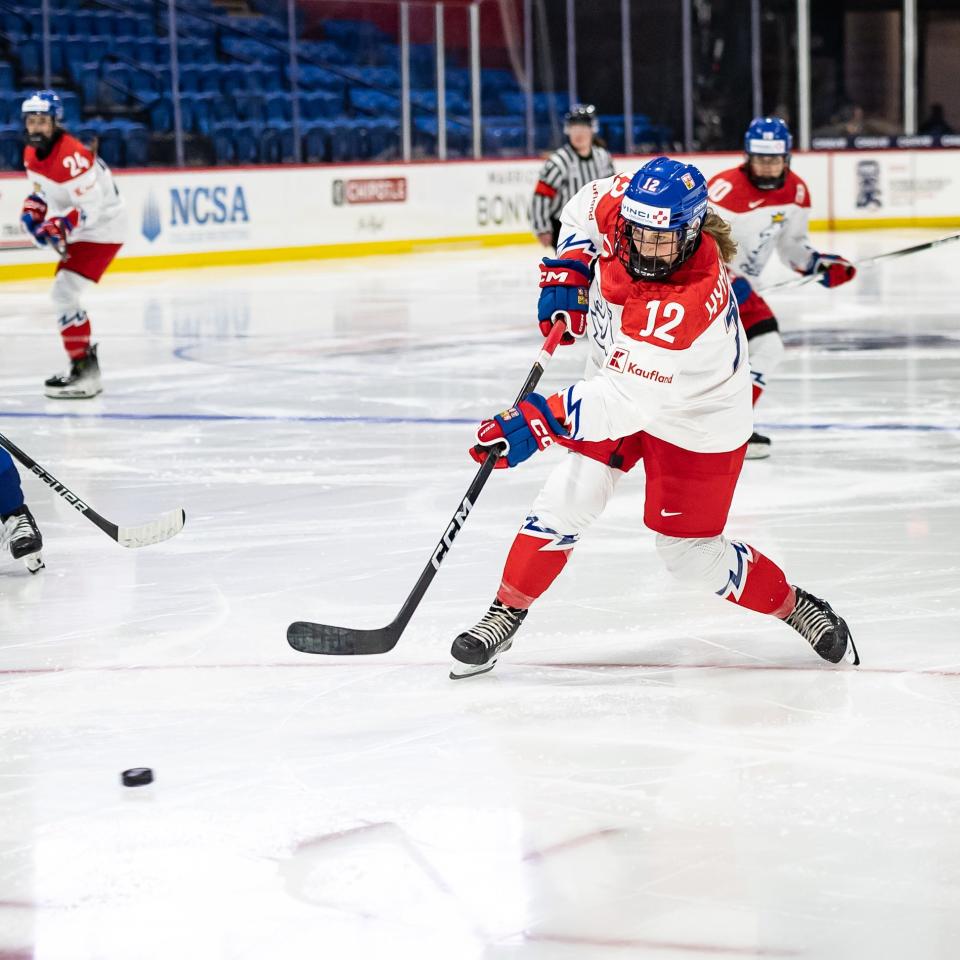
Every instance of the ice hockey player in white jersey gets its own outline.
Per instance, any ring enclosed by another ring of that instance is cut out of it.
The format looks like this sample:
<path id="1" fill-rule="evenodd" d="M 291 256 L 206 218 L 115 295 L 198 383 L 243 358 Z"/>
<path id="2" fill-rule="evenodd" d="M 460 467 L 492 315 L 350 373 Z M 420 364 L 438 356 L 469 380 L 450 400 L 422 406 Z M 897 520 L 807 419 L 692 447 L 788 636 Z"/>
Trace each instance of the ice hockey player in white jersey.
<path id="1" fill-rule="evenodd" d="M 574 104 L 564 117 L 564 132 L 568 141 L 549 155 L 539 173 L 532 202 L 532 229 L 540 244 L 555 250 L 560 228 L 560 214 L 566 204 L 586 183 L 613 175 L 614 171 L 613 161 L 608 151 L 597 142 L 598 123 L 595 107 L 591 104 Z"/>
<path id="2" fill-rule="evenodd" d="M 24 203 L 20 222 L 38 247 L 47 247 L 61 255 L 51 293 L 64 346 L 71 363 L 69 372 L 46 379 L 45 394 L 51 398 L 74 399 L 94 397 L 102 391 L 96 345 L 91 344 L 90 320 L 82 304 L 82 295 L 99 281 L 126 239 L 127 221 L 125 208 L 107 165 L 60 125 L 63 115 L 62 101 L 53 90 L 40 90 L 24 100 L 21 107 L 26 143 L 23 162 L 33 190 Z"/>
<path id="3" fill-rule="evenodd" d="M 716 210 L 729 222 L 738 250 L 730 265 L 733 289 L 749 344 L 749 357 L 753 388 L 753 402 L 755 406 L 785 352 L 777 321 L 769 305 L 752 289 L 775 249 L 784 264 L 804 275 L 818 274 L 821 285 L 834 288 L 854 278 L 855 267 L 841 256 L 817 252 L 808 239 L 810 196 L 806 183 L 790 169 L 792 136 L 784 120 L 770 116 L 753 119 L 745 134 L 745 163 L 715 175 L 708 184 L 709 197 Z M 763 458 L 770 454 L 770 439 L 754 432 L 748 445 L 747 459 Z"/>
<path id="4" fill-rule="evenodd" d="M 454 639 L 455 678 L 490 670 L 498 654 L 509 648 L 529 609 L 559 575 L 583 532 L 599 517 L 621 479 L 642 459 L 645 473 L 644 524 L 656 534 L 657 552 L 671 574 L 740 606 L 784 620 L 826 660 L 859 662 L 848 627 L 827 603 L 790 584 L 780 567 L 751 545 L 724 537 L 724 529 L 753 423 L 744 334 L 725 264 L 734 253 L 728 225 L 708 207 L 706 183 L 698 168 L 662 156 L 645 164 L 632 178 L 622 175 L 587 184 L 563 210 L 559 258 L 542 260 L 538 314 L 542 333 L 548 333 L 557 314 L 568 316 L 570 333 L 590 345 L 585 377 L 550 398 L 532 392 L 516 406 L 481 423 L 472 455 L 482 461 L 491 446 L 503 450 L 497 466 L 512 467 L 554 443 L 566 448 L 513 541 L 495 600 L 480 622 Z"/>

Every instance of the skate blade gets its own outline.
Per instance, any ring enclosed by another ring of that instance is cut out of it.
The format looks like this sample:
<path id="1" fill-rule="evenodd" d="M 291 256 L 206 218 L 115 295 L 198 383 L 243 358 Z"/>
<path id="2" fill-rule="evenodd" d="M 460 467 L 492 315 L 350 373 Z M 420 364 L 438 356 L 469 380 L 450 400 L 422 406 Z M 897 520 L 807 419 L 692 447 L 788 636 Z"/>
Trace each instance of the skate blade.
<path id="1" fill-rule="evenodd" d="M 21 558 L 25 564 L 26 568 L 30 574 L 35 574 L 46 567 L 45 566 L 41 554 L 37 553 Z"/>
<path id="2" fill-rule="evenodd" d="M 752 460 L 765 459 L 770 457 L 771 453 L 769 446 L 763 447 L 754 447 L 748 446 L 745 456 L 745 460 Z"/>
<path id="3" fill-rule="evenodd" d="M 449 678 L 453 680 L 463 679 L 480 675 L 491 672 L 497 662 L 496 658 L 485 664 L 477 665 L 461 664 L 458 662 L 454 670 L 450 670 Z"/>
<path id="4" fill-rule="evenodd" d="M 859 655 L 851 635 L 848 639 L 847 649 L 842 659 L 843 661 L 852 665 L 860 665 L 860 660 Z"/>
<path id="5" fill-rule="evenodd" d="M 73 390 L 65 389 L 61 391 L 55 391 L 49 388 L 45 392 L 45 396 L 50 399 L 90 399 L 96 397 L 103 391 L 99 386 L 96 390 Z"/>

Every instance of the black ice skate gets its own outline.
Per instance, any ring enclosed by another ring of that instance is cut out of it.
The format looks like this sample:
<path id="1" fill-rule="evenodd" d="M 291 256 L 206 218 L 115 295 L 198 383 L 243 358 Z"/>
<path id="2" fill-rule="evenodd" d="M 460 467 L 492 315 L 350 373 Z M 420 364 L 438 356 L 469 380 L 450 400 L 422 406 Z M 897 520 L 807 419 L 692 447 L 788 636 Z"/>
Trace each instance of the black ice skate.
<path id="1" fill-rule="evenodd" d="M 13 559 L 23 560 L 29 572 L 34 574 L 44 567 L 41 552 L 43 543 L 41 534 L 30 510 L 25 504 L 2 518 L 2 542 L 8 547 Z"/>
<path id="2" fill-rule="evenodd" d="M 450 679 L 459 679 L 484 673 L 493 669 L 499 654 L 511 648 L 513 638 L 527 614 L 527 610 L 506 606 L 496 599 L 477 625 L 457 637 L 452 645 L 451 654 L 463 667 L 456 667 L 450 673 Z"/>
<path id="3" fill-rule="evenodd" d="M 747 442 L 747 447 L 745 459 L 761 459 L 769 457 L 771 452 L 771 442 L 770 438 L 754 432 Z"/>
<path id="4" fill-rule="evenodd" d="M 857 665 L 860 661 L 852 636 L 844 620 L 833 611 L 829 603 L 807 593 L 800 588 L 796 588 L 796 608 L 784 621 L 805 638 L 822 658 L 832 663 L 846 662 Z"/>
<path id="5" fill-rule="evenodd" d="M 54 375 L 45 381 L 45 395 L 50 398 L 65 399 L 74 399 L 91 398 L 99 394 L 102 390 L 97 352 L 97 345 L 91 345 L 83 357 L 71 361 L 71 369 L 67 375 Z"/>

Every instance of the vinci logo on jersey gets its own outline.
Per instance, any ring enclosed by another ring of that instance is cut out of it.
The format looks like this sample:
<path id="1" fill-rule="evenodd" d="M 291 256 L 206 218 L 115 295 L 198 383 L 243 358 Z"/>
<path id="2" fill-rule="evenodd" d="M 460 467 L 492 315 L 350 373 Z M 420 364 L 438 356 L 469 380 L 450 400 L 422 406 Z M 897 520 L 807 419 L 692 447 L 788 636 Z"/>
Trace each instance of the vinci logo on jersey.
<path id="1" fill-rule="evenodd" d="M 332 201 L 334 205 L 376 203 L 405 202 L 407 198 L 407 180 L 403 177 L 397 178 L 372 178 L 341 180 L 334 180 L 332 184 Z"/>
<path id="2" fill-rule="evenodd" d="M 169 213 L 168 226 L 172 229 L 186 227 L 207 227 L 227 224 L 250 223 L 250 217 L 243 188 L 240 184 L 233 187 L 219 185 L 211 187 L 202 186 L 197 187 L 173 188 L 169 190 Z M 163 218 L 160 205 L 155 196 L 151 193 L 144 202 L 141 227 L 141 231 L 148 241 L 153 242 L 159 237 L 163 229 Z"/>

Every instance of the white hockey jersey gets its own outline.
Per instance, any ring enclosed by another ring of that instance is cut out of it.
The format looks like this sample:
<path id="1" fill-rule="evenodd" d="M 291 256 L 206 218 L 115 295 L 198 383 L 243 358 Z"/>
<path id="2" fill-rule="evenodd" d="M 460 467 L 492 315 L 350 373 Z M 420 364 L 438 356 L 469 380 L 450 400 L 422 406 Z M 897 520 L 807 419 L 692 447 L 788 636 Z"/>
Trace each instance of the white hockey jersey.
<path id="1" fill-rule="evenodd" d="M 715 175 L 708 183 L 709 197 L 718 214 L 731 224 L 733 237 L 738 245 L 738 251 L 730 267 L 735 274 L 754 280 L 760 275 L 775 249 L 784 265 L 801 272 L 807 268 L 815 251 L 808 241 L 808 222 L 810 206 L 809 190 L 801 178 L 788 169 L 783 187 L 775 190 L 761 190 L 752 185 L 742 166 Z"/>
<path id="2" fill-rule="evenodd" d="M 566 422 L 573 440 L 617 439 L 641 431 L 688 450 L 707 453 L 729 452 L 741 446 L 752 435 L 753 423 L 746 340 L 726 269 L 714 239 L 705 233 L 695 254 L 664 281 L 634 280 L 613 252 L 615 225 L 630 176 L 620 175 L 587 184 L 562 210 L 559 255 L 595 264 L 589 299 L 589 355 L 585 379 L 569 387 L 563 394 Z"/>
<path id="3" fill-rule="evenodd" d="M 34 147 L 26 146 L 24 153 L 24 165 L 34 193 L 41 194 L 48 205 L 47 217 L 65 217 L 75 211 L 76 226 L 69 235 L 68 243 L 82 241 L 121 245 L 127 236 L 127 219 L 125 206 L 107 165 L 76 138 L 65 132 L 55 142 L 49 155 L 39 160 Z"/>

